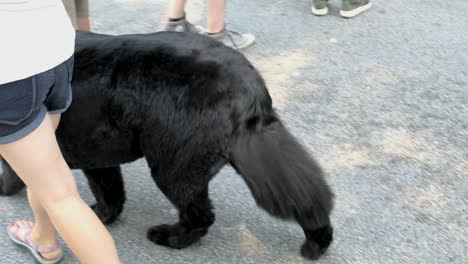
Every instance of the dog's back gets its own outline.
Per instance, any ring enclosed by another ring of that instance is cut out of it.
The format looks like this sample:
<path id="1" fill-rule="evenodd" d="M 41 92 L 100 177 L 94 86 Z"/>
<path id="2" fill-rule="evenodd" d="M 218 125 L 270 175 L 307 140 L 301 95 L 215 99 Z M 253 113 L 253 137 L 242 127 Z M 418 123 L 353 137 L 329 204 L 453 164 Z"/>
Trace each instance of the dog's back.
<path id="1" fill-rule="evenodd" d="M 65 155 L 71 166 L 77 168 L 90 167 L 111 166 L 134 160 L 142 156 L 141 145 L 141 136 L 152 131 L 151 137 L 158 139 L 168 137 L 160 134 L 180 129 L 179 134 L 188 133 L 197 127 L 215 132 L 212 127 L 224 130 L 223 134 L 230 136 L 234 128 L 259 111 L 272 112 L 271 99 L 259 74 L 243 55 L 206 36 L 168 32 L 145 34 L 114 36 L 77 31 L 73 88 L 74 103 L 61 122 L 68 123 L 59 129 L 58 135 L 73 136 L 73 141 L 64 138 L 61 148 L 69 151 Z M 86 157 L 75 156 L 77 146 L 91 154 Z M 179 122 L 188 118 L 192 122 Z M 203 125 L 196 121 L 204 121 Z"/>

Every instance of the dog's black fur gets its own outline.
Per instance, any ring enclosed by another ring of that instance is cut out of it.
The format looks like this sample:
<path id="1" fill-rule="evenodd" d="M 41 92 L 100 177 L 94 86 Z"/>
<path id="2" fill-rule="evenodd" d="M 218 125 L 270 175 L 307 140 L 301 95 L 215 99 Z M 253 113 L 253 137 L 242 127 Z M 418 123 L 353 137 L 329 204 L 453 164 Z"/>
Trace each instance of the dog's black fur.
<path id="1" fill-rule="evenodd" d="M 208 183 L 227 162 L 244 178 L 258 205 L 275 217 L 296 220 L 304 230 L 306 240 L 300 252 L 308 259 L 316 259 L 327 249 L 332 240 L 333 231 L 329 218 L 333 205 L 333 194 L 324 179 L 321 169 L 283 125 L 272 107 L 272 101 L 262 78 L 243 55 L 207 37 L 191 34 L 169 32 L 141 35 L 112 36 L 90 33 L 78 32 L 77 36 L 73 85 L 74 104 L 63 116 L 57 134 L 61 150 L 71 168 L 82 169 L 88 178 L 90 187 L 98 202 L 92 207 L 103 222 L 112 223 L 123 210 L 125 195 L 120 165 L 145 156 L 150 167 L 152 176 L 158 187 L 180 212 L 180 220 L 177 224 L 155 226 L 148 231 L 147 237 L 156 244 L 180 249 L 188 246 L 203 237 L 216 219 L 208 194 Z M 2 161 L 4 174 L 0 179 L 0 189 L 3 194 L 14 194 L 24 186 L 7 164 Z"/>

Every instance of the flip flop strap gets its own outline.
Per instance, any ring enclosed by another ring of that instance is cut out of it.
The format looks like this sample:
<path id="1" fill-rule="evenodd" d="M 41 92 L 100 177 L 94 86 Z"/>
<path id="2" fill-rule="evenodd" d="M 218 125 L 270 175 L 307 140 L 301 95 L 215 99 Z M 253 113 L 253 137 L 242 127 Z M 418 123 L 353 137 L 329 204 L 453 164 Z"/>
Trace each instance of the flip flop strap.
<path id="1" fill-rule="evenodd" d="M 35 249 L 37 249 L 37 252 L 42 253 L 47 253 L 56 251 L 60 249 L 62 247 L 57 243 L 56 245 L 52 246 L 39 246 Z"/>
<path id="2" fill-rule="evenodd" d="M 18 224 L 15 223 L 14 226 L 15 230 L 13 232 L 14 237 L 19 240 L 21 240 L 19 236 L 20 229 L 21 230 L 26 230 L 30 233 L 32 229 L 30 226 L 21 228 Z"/>
<path id="3" fill-rule="evenodd" d="M 30 234 L 32 230 L 31 228 L 25 235 L 25 240 L 36 252 L 43 253 L 48 253 L 56 251 L 61 248 L 60 247 L 59 243 L 58 243 L 53 246 L 37 246 L 30 238 Z"/>

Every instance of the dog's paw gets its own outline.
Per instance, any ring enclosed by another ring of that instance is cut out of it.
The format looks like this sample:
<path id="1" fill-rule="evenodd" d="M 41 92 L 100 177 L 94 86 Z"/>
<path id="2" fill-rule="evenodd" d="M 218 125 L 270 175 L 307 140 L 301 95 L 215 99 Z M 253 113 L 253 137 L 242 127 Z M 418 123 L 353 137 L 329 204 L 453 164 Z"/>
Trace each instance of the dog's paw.
<path id="1" fill-rule="evenodd" d="M 154 243 L 160 245 L 176 249 L 182 249 L 187 247 L 199 240 L 207 233 L 207 228 L 188 229 L 177 224 L 173 225 L 163 225 L 155 226 L 149 229 L 147 233 L 147 238 Z"/>
<path id="2" fill-rule="evenodd" d="M 325 253 L 330 245 L 333 239 L 333 229 L 331 225 L 326 226 L 321 228 L 313 231 L 308 231 L 308 235 L 305 242 L 301 248 L 301 255 L 308 259 L 314 260 L 318 259 L 321 255 Z"/>
<path id="3" fill-rule="evenodd" d="M 317 260 L 321 255 L 322 254 L 320 248 L 316 242 L 308 240 L 306 240 L 302 246 L 301 249 L 301 254 L 304 258 L 312 260 Z"/>
<path id="4" fill-rule="evenodd" d="M 159 245 L 168 246 L 167 243 L 168 238 L 170 235 L 171 230 L 171 226 L 169 225 L 160 225 L 158 226 L 154 226 L 147 231 L 147 238 L 154 243 Z"/>
<path id="5" fill-rule="evenodd" d="M 116 210 L 104 209 L 103 207 L 96 204 L 90 206 L 91 208 L 95 213 L 101 221 L 102 223 L 106 225 L 114 223 L 117 219 L 120 213 Z"/>

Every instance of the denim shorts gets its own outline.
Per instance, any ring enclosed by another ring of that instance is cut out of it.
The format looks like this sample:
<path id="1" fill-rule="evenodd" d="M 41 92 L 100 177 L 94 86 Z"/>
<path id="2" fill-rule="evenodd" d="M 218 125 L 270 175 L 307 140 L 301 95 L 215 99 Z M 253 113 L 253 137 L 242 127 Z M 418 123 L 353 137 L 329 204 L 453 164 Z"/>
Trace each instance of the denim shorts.
<path id="1" fill-rule="evenodd" d="M 52 69 L 24 79 L 4 84 L 0 84 L 0 144 L 5 144 L 14 142 L 25 137 L 35 130 L 42 122 L 47 114 L 62 113 L 66 111 L 70 105 L 72 100 L 72 95 L 70 83 L 72 79 L 74 60 L 73 55 L 71 58 Z"/>

